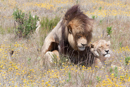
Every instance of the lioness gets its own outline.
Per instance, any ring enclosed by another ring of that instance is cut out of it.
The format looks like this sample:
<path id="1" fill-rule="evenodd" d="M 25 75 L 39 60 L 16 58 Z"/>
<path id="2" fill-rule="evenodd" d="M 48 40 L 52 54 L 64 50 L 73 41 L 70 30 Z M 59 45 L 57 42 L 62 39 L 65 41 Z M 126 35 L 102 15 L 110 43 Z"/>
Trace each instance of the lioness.
<path id="1" fill-rule="evenodd" d="M 112 61 L 112 56 L 111 58 L 112 54 L 112 51 L 110 49 L 110 41 L 102 40 L 98 40 L 100 41 L 97 41 L 91 44 L 91 51 L 94 55 L 95 57 L 94 64 L 92 65 L 96 66 L 101 67 L 105 65 L 110 65 Z"/>

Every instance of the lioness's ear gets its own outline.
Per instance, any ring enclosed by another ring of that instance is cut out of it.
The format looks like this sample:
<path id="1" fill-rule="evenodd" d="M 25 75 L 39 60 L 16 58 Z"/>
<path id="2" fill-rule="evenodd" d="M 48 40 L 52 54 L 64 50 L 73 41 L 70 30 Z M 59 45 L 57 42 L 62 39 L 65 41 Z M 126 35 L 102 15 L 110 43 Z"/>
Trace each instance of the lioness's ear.
<path id="1" fill-rule="evenodd" d="M 93 48 L 94 48 L 94 45 L 92 43 L 90 47 Z"/>
<path id="2" fill-rule="evenodd" d="M 109 40 L 107 43 L 110 47 L 111 44 Z"/>
<path id="3" fill-rule="evenodd" d="M 68 31 L 71 35 L 72 33 L 72 29 L 70 25 L 68 27 Z"/>

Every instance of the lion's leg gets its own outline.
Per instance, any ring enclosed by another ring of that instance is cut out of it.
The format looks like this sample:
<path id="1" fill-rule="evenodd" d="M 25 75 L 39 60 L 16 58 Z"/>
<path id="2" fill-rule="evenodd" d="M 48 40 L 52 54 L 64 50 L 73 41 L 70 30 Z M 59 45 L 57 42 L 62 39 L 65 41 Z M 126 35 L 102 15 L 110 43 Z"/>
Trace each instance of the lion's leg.
<path id="1" fill-rule="evenodd" d="M 56 50 L 52 51 L 52 53 L 56 56 L 56 60 L 59 61 L 60 59 L 59 52 Z"/>
<path id="2" fill-rule="evenodd" d="M 47 53 L 43 56 L 47 59 L 48 59 L 49 63 L 50 61 L 52 64 L 55 58 L 58 62 L 59 60 L 59 52 L 56 50 L 52 51 L 51 53 L 51 51 L 45 52 Z"/>
<path id="3" fill-rule="evenodd" d="M 48 35 L 45 39 L 44 43 L 42 47 L 42 51 L 40 55 L 41 60 L 40 61 L 40 65 L 43 65 L 43 58 L 47 51 L 51 51 L 51 49 L 53 44 L 51 43 L 55 41 L 53 36 L 52 35 Z"/>
<path id="4" fill-rule="evenodd" d="M 59 52 L 56 50 L 52 51 L 45 52 L 47 53 L 44 55 L 44 59 L 43 63 L 48 66 L 51 67 L 49 66 L 53 65 L 53 63 L 59 61 L 60 60 L 59 56 Z"/>
<path id="5" fill-rule="evenodd" d="M 56 42 L 55 41 L 53 37 L 47 37 L 44 42 L 43 47 L 42 45 L 42 50 L 41 54 L 43 54 L 43 56 L 46 52 L 51 50 L 52 46 L 52 42 Z"/>

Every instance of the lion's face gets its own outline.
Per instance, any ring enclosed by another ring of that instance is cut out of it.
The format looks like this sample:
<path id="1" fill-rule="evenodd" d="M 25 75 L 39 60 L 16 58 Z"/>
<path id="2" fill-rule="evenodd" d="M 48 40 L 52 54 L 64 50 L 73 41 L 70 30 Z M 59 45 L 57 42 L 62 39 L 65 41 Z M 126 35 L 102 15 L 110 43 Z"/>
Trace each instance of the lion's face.
<path id="1" fill-rule="evenodd" d="M 84 51 L 86 46 L 87 46 L 87 38 L 85 36 L 79 35 L 73 36 L 73 34 L 69 33 L 68 36 L 68 41 L 72 48 L 76 50 L 83 51 Z"/>
<path id="2" fill-rule="evenodd" d="M 82 22 L 79 21 L 75 19 L 76 20 L 73 20 L 70 22 L 68 28 L 67 26 L 68 30 L 67 28 L 68 32 L 67 30 L 68 34 L 67 36 L 69 37 L 67 38 L 70 45 L 74 50 L 84 51 L 86 46 L 87 46 L 90 41 L 92 37 L 92 29 L 88 30 L 84 30 L 87 28 L 83 28 L 88 26 L 83 26 Z"/>
<path id="3" fill-rule="evenodd" d="M 91 45 L 91 51 L 93 52 L 95 56 L 100 57 L 109 58 L 110 56 L 110 46 L 109 48 L 110 44 L 110 41 L 106 42 L 108 41 L 102 40 L 100 40 L 92 44 Z"/>

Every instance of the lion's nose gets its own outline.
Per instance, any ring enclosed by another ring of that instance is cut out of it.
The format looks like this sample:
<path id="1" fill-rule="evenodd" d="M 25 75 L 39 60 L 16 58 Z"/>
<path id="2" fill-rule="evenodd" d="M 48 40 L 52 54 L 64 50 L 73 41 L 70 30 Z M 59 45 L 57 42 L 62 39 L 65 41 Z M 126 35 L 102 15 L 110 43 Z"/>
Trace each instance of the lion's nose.
<path id="1" fill-rule="evenodd" d="M 110 50 L 105 50 L 106 53 L 110 52 L 108 51 Z"/>
<path id="2" fill-rule="evenodd" d="M 82 46 L 86 46 L 88 44 L 82 44 L 81 42 Z"/>

